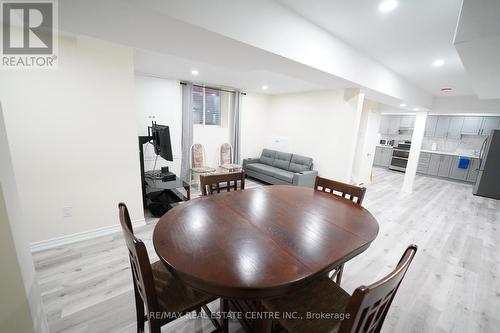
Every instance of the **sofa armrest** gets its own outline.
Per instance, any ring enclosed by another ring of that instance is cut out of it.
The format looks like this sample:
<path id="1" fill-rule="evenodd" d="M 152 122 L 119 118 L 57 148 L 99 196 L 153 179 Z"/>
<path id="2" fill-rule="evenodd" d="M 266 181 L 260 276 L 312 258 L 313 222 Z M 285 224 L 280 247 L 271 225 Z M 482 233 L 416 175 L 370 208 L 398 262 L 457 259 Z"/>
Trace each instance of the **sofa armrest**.
<path id="1" fill-rule="evenodd" d="M 243 159 L 243 163 L 242 166 L 244 170 L 246 166 L 246 165 L 254 163 L 258 163 L 260 162 L 260 158 L 245 158 L 247 159 Z"/>
<path id="2" fill-rule="evenodd" d="M 313 188 L 315 183 L 315 180 L 318 175 L 318 171 L 314 170 L 309 170 L 311 171 L 305 171 L 293 174 L 293 182 L 292 180 L 293 185 L 298 186 Z"/>

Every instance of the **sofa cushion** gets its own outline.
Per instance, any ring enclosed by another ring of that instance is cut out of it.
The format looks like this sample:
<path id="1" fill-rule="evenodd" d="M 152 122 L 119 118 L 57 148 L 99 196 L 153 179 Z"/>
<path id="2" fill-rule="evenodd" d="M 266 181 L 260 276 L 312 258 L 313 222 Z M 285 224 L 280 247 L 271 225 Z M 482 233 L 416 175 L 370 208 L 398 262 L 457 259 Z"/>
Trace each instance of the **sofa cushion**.
<path id="1" fill-rule="evenodd" d="M 246 164 L 246 169 L 252 171 L 256 172 L 285 181 L 292 183 L 293 179 L 293 173 L 289 171 L 280 169 L 275 167 L 260 163 L 252 163 L 247 165 Z"/>
<path id="2" fill-rule="evenodd" d="M 260 161 L 262 164 L 266 164 L 270 166 L 272 166 L 276 155 L 276 151 L 268 149 L 263 149 L 263 150 L 260 157 Z"/>
<path id="3" fill-rule="evenodd" d="M 286 153 L 277 151 L 272 166 L 285 170 L 288 170 L 291 158 L 292 158 L 292 154 L 290 153 Z"/>
<path id="4" fill-rule="evenodd" d="M 312 158 L 307 157 L 299 155 L 293 154 L 288 170 L 292 172 L 299 172 L 311 170 L 313 161 Z"/>
<path id="5" fill-rule="evenodd" d="M 277 168 L 274 168 L 273 177 L 287 182 L 292 183 L 293 181 L 293 175 L 294 173 L 289 171 Z"/>

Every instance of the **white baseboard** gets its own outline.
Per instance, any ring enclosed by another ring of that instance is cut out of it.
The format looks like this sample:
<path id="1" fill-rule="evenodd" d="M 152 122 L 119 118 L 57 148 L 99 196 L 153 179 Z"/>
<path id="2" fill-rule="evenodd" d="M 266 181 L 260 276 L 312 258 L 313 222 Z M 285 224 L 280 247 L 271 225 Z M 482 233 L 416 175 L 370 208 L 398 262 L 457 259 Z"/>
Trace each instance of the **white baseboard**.
<path id="1" fill-rule="evenodd" d="M 60 246 L 70 244 L 77 242 L 94 238 L 111 234 L 121 231 L 121 226 L 118 224 L 110 226 L 103 227 L 82 232 L 72 234 L 64 236 L 41 241 L 31 243 L 30 246 L 31 252 L 34 253 L 54 248 Z M 133 228 L 138 227 L 146 225 L 145 219 L 140 219 L 132 222 Z"/>

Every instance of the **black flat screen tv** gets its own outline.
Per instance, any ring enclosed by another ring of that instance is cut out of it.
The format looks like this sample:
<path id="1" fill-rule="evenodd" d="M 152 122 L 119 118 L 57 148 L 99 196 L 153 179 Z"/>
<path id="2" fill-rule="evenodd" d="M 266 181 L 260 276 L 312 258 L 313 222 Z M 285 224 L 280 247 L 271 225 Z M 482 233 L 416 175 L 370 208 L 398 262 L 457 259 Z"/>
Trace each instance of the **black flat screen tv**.
<path id="1" fill-rule="evenodd" d="M 153 143 L 156 154 L 169 161 L 173 161 L 171 142 L 169 128 L 168 126 L 160 125 L 154 123 L 151 128 L 151 135 L 153 139 Z"/>

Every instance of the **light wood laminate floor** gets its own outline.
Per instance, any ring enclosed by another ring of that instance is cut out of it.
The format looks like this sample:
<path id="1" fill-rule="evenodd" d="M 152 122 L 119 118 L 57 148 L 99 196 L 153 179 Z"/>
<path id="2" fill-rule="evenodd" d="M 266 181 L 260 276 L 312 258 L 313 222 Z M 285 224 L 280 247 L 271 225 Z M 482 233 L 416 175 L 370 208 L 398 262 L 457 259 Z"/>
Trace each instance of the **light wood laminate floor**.
<path id="1" fill-rule="evenodd" d="M 346 264 L 342 286 L 351 293 L 360 284 L 368 284 L 383 276 L 392 269 L 408 244 L 417 243 L 419 251 L 396 297 L 382 331 L 399 333 L 424 332 L 500 332 L 500 201 L 472 196 L 472 185 L 417 175 L 413 194 L 401 194 L 402 174 L 375 167 L 373 174 L 373 184 L 369 184 L 364 206 L 372 212 L 381 225 L 379 235 L 367 251 Z M 93 239 L 33 254 L 51 332 L 135 332 L 134 302 L 127 253 L 121 234 L 117 234 Z M 163 327 L 165 332 L 208 332 L 213 329 L 208 320 L 192 320 L 182 319 Z M 145 241 L 152 260 L 157 260 L 151 241 L 152 233 L 156 220 L 151 218 L 148 225 L 137 230 L 138 237 Z M 231 322 L 230 332 L 244 332 L 237 322 Z M 247 187 L 261 186 L 250 180 Z M 219 306 L 215 303 L 210 306 L 215 309 Z M 200 193 L 193 192 L 193 198 Z"/>

